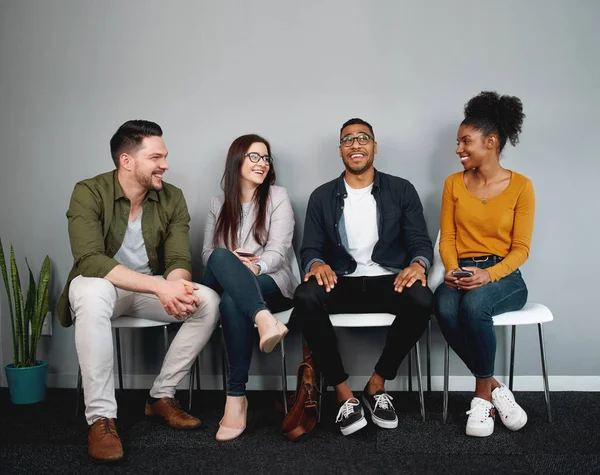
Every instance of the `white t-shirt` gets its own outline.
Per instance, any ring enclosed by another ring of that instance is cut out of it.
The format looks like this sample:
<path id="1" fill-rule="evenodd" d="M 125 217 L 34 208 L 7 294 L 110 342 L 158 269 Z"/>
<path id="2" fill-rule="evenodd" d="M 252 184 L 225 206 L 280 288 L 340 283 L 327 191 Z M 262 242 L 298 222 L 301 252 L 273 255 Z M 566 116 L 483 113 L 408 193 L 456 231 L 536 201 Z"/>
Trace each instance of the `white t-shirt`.
<path id="1" fill-rule="evenodd" d="M 356 271 L 346 275 L 351 277 L 366 276 L 376 276 L 394 273 L 372 261 L 371 257 L 375 246 L 379 238 L 378 234 L 376 202 L 371 192 L 373 185 L 360 189 L 352 188 L 344 181 L 348 196 L 344 200 L 344 208 L 343 212 L 348 243 L 349 251 L 357 264 Z"/>
<path id="2" fill-rule="evenodd" d="M 142 232 L 142 212 L 134 221 L 129 220 L 123 241 L 121 247 L 113 258 L 120 264 L 134 271 L 144 274 L 151 275 L 152 271 L 149 264 L 149 261 Z"/>

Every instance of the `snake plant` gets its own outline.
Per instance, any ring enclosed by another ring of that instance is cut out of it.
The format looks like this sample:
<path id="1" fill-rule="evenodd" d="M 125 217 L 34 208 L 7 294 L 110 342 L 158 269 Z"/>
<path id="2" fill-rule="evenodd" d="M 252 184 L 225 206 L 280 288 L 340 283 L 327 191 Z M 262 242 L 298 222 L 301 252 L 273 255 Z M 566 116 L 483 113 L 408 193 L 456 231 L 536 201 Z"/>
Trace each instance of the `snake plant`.
<path id="1" fill-rule="evenodd" d="M 0 239 L 0 266 L 5 286 L 10 312 L 13 347 L 13 363 L 16 368 L 30 367 L 36 365 L 37 344 L 41 336 L 42 328 L 49 307 L 48 296 L 48 291 L 50 276 L 50 260 L 47 255 L 42 263 L 37 285 L 27 259 L 26 261 L 29 274 L 29 283 L 25 302 L 23 298 L 20 279 L 13 246 L 11 244 L 10 255 L 10 283 L 12 283 L 12 297 L 3 247 Z"/>

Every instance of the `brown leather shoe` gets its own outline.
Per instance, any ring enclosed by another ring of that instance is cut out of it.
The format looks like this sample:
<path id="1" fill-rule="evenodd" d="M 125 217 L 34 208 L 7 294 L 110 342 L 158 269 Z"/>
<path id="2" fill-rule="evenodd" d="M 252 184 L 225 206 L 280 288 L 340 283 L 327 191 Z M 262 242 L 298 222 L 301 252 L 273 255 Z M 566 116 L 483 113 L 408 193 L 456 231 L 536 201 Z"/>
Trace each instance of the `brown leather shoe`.
<path id="1" fill-rule="evenodd" d="M 164 397 L 152 404 L 146 401 L 145 411 L 145 415 L 151 417 L 160 417 L 166 424 L 175 429 L 193 429 L 197 428 L 201 425 L 201 421 L 197 418 L 185 412 L 181 407 L 177 399 Z"/>
<path id="2" fill-rule="evenodd" d="M 94 460 L 100 462 L 115 462 L 123 459 L 123 449 L 115 424 L 114 419 L 100 418 L 90 427 L 88 438 L 88 454 Z"/>

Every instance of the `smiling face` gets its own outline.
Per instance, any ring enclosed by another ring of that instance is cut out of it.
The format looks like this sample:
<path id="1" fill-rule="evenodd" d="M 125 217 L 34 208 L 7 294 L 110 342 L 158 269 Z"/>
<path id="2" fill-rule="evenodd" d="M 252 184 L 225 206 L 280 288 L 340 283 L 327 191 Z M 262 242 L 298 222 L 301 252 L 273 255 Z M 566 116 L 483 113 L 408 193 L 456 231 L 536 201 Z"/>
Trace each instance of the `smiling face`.
<path id="1" fill-rule="evenodd" d="M 343 128 L 340 139 L 348 136 L 357 137 L 360 135 L 367 135 L 370 139 L 366 144 L 361 145 L 356 137 L 348 147 L 341 143 L 339 148 L 341 157 L 348 172 L 357 175 L 363 174 L 373 166 L 374 156 L 377 152 L 377 142 L 373 139 L 372 134 L 367 126 L 360 124 L 353 124 Z"/>
<path id="2" fill-rule="evenodd" d="M 497 157 L 496 147 L 497 143 L 496 137 L 492 134 L 488 136 L 484 136 L 481 131 L 477 130 L 471 126 L 467 125 L 461 125 L 458 130 L 457 135 L 457 143 L 456 154 L 458 155 L 465 170 L 467 170 L 480 167 L 493 157 Z"/>
<path id="3" fill-rule="evenodd" d="M 160 191 L 163 185 L 162 180 L 163 175 L 168 169 L 168 165 L 166 159 L 168 153 L 162 137 L 154 136 L 149 137 L 145 137 L 137 150 L 128 155 L 132 158 L 133 170 L 134 177 L 138 184 L 148 191 L 151 190 Z"/>
<path id="4" fill-rule="evenodd" d="M 264 143 L 258 142 L 254 142 L 248 149 L 244 158 L 241 163 L 240 170 L 240 183 L 248 185 L 252 187 L 257 187 L 263 183 L 269 171 L 270 165 L 261 158 L 259 159 L 257 163 L 253 163 L 247 155 L 251 153 L 258 153 L 261 157 L 269 155 L 267 147 Z"/>

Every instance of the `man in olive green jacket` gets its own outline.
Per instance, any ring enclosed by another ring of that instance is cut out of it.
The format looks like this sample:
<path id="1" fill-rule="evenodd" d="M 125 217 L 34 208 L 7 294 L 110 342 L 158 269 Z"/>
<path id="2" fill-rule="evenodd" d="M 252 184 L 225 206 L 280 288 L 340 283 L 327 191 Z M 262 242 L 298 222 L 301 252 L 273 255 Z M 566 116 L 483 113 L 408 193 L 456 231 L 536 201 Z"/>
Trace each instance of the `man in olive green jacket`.
<path id="1" fill-rule="evenodd" d="M 145 411 L 148 416 L 157 416 L 173 428 L 186 429 L 199 427 L 200 420 L 184 412 L 174 398 L 176 388 L 190 369 L 197 356 L 209 339 L 218 321 L 219 295 L 209 288 L 194 283 L 191 279 L 191 257 L 189 243 L 189 215 L 183 193 L 175 186 L 162 182 L 163 174 L 168 169 L 167 152 L 160 127 L 152 122 L 137 120 L 124 123 L 111 138 L 111 153 L 117 169 L 77 183 L 74 189 L 67 214 L 70 240 L 74 263 L 56 310 L 63 326 L 75 325 L 75 340 L 82 376 L 87 421 L 89 425 L 88 452 L 93 459 L 105 462 L 123 458 L 123 450 L 114 422 L 117 412 L 114 390 L 111 320 L 123 315 L 165 322 L 183 322 L 165 357 L 161 371 L 150 392 Z"/>

